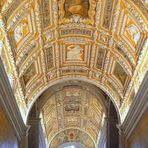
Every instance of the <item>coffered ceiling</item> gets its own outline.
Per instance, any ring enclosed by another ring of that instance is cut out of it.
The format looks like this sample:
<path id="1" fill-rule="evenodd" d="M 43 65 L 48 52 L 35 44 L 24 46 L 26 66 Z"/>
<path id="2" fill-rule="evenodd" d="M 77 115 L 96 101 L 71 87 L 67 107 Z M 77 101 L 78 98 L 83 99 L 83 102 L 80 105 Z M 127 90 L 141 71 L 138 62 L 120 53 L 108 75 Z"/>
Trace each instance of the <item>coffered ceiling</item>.
<path id="1" fill-rule="evenodd" d="M 61 79 L 79 78 L 87 80 L 98 85 L 102 89 L 111 97 L 119 112 L 123 121 L 125 117 L 132 100 L 136 94 L 146 72 L 148 68 L 148 41 L 147 37 L 148 25 L 148 11 L 147 9 L 148 5 L 147 0 L 64 0 L 8 0 L 4 1 L 2 0 L 0 3 L 1 16 L 0 14 L 0 45 L 1 55 L 13 88 L 16 98 L 21 110 L 22 114 L 26 114 L 39 95 L 46 89 L 54 83 Z M 56 108 L 57 103 L 53 104 Z M 56 102 L 56 98 L 54 95 L 54 99 Z"/>

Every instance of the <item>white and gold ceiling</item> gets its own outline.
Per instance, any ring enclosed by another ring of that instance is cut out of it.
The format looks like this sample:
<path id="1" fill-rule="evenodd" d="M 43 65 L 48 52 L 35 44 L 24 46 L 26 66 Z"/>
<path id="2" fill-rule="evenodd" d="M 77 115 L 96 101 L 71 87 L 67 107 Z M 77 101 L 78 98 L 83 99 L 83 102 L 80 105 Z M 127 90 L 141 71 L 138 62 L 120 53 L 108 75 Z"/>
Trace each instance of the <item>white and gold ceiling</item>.
<path id="1" fill-rule="evenodd" d="M 134 97 L 138 90 L 148 68 L 148 0 L 0 0 L 0 47 L 1 55 L 9 77 L 11 80 L 11 84 L 17 101 L 25 121 L 25 119 L 31 107 L 38 97 L 49 87 L 61 80 L 74 79 L 72 78 L 79 79 L 95 84 L 110 96 L 116 107 L 123 122 Z M 52 104 L 55 109 L 58 105 L 56 95 L 53 95 L 53 103 L 50 99 L 48 104 Z M 43 107 L 43 114 L 46 118 L 47 113 L 50 111 Z M 80 120 L 84 118 L 80 116 L 73 119 L 74 120 Z M 68 117 L 63 113 L 59 117 L 63 115 L 65 119 Z M 58 114 L 58 111 L 53 112 L 53 114 Z M 68 124 L 62 123 L 64 127 Z M 88 128 L 86 124 L 84 131 Z M 77 122 L 78 126 L 80 126 L 80 122 Z M 80 131 L 73 131 L 75 133 Z M 96 135 L 94 134 L 93 140 Z"/>

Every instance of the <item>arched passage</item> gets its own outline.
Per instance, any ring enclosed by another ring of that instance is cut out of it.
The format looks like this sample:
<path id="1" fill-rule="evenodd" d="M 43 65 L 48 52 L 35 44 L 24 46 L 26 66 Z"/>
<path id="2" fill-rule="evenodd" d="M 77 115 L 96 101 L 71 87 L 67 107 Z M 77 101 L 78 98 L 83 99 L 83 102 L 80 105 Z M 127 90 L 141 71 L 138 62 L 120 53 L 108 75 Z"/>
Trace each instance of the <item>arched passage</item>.
<path id="1" fill-rule="evenodd" d="M 118 100 L 114 94 L 108 89 L 102 85 L 98 82 L 92 79 L 89 79 L 77 76 L 71 77 L 71 76 L 69 77 L 62 77 L 57 80 L 55 80 L 42 88 L 35 96 L 32 101 L 28 107 L 26 115 L 25 122 L 27 124 L 28 117 L 32 107 L 33 107 L 34 104 L 41 95 L 47 92 L 48 92 L 48 95 L 52 94 L 56 89 L 57 91 L 57 86 L 61 85 L 63 86 L 65 86 L 63 85 L 67 83 L 67 84 L 71 81 L 77 81 L 75 82 L 80 81 L 84 83 L 84 86 L 86 83 L 86 86 L 89 85 L 95 86 L 102 90 L 105 94 L 109 96 L 109 97 L 112 101 L 114 105 L 118 116 L 119 122 L 120 124 L 121 122 L 121 116 L 119 107 L 120 105 L 120 100 Z M 52 91 L 49 90 L 52 89 Z"/>
<path id="2" fill-rule="evenodd" d="M 70 128 L 74 128 L 84 129 L 85 132 L 90 134 L 95 144 L 94 147 L 96 148 L 98 144 L 102 142 L 100 137 L 104 134 L 106 138 L 103 145 L 111 145 L 111 141 L 108 140 L 109 136 L 114 138 L 115 145 L 118 147 L 118 130 L 115 125 L 119 123 L 117 112 L 110 98 L 101 90 L 92 84 L 83 81 L 77 80 L 70 80 L 63 83 L 63 82 L 52 86 L 48 89 L 39 97 L 35 103 L 32 108 L 28 119 L 28 124 L 35 128 L 32 130 L 31 139 L 33 136 L 33 131 L 37 130 L 39 122 L 39 116 L 41 119 L 41 128 L 43 128 L 47 146 L 50 145 L 54 136 L 61 129 Z M 115 135 L 110 131 L 114 126 L 114 131 Z M 59 145 L 64 144 L 64 143 L 59 142 Z M 31 143 L 32 143 L 32 140 L 29 140 Z M 70 141 L 64 141 L 65 143 Z M 29 145 L 33 146 L 33 144 L 29 144 Z M 72 142 L 78 142 L 76 141 L 71 141 Z M 35 120 L 35 124 L 33 123 Z M 37 139 L 40 137 L 36 137 Z M 85 139 L 84 137 L 81 139 Z M 85 146 L 89 147 L 88 145 Z"/>

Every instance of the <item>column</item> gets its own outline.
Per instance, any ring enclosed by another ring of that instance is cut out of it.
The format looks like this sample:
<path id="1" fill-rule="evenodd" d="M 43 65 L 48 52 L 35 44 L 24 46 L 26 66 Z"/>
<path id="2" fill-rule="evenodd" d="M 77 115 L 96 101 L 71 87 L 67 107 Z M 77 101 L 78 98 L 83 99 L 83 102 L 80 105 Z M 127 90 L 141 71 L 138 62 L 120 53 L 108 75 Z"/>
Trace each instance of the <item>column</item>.
<path id="1" fill-rule="evenodd" d="M 40 120 L 41 119 L 37 118 L 33 117 L 35 118 L 30 118 L 28 124 L 30 125 L 30 129 L 28 133 L 29 133 L 28 138 L 28 148 L 39 148 L 39 126 Z"/>
<path id="2" fill-rule="evenodd" d="M 28 127 L 28 128 L 25 132 L 24 130 L 24 135 L 22 135 L 21 140 L 19 146 L 20 144 L 20 148 L 28 148 L 28 131 L 30 127 Z"/>
<path id="3" fill-rule="evenodd" d="M 117 126 L 118 130 L 119 128 L 119 148 L 125 148 L 125 136 L 123 130 L 122 131 L 118 125 Z"/>

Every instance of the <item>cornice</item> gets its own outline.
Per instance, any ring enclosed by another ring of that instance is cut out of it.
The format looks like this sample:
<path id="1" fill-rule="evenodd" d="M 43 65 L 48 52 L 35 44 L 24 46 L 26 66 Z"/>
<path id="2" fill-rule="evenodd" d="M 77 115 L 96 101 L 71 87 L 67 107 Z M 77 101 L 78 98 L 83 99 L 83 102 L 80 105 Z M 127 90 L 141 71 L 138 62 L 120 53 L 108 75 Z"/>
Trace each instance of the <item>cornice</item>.
<path id="1" fill-rule="evenodd" d="M 27 134 L 28 129 L 25 125 L 22 118 L 15 98 L 11 87 L 7 76 L 2 62 L 1 57 L 0 58 L 0 95 L 1 93 L 0 97 L 0 101 L 4 110 L 5 111 L 8 118 L 13 127 L 15 132 L 16 132 L 16 135 L 19 140 L 23 140 L 21 139 L 24 138 Z"/>

